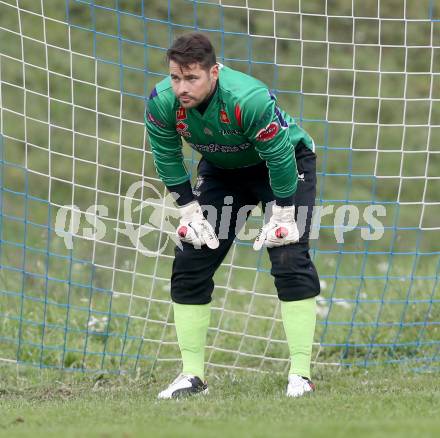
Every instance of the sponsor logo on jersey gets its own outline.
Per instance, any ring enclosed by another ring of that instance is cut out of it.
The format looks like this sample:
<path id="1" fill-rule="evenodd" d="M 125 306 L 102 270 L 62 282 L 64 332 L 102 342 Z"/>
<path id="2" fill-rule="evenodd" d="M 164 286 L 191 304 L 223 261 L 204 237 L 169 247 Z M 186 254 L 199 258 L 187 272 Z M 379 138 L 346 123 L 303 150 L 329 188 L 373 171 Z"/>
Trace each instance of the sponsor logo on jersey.
<path id="1" fill-rule="evenodd" d="M 187 137 L 191 137 L 191 134 L 187 131 L 188 127 L 189 126 L 185 123 L 181 121 L 180 122 L 176 124 L 176 130 L 179 134 L 180 135 L 187 138 Z"/>
<path id="2" fill-rule="evenodd" d="M 218 132 L 222 135 L 241 135 L 241 131 L 237 129 L 222 129 Z"/>
<path id="3" fill-rule="evenodd" d="M 179 108 L 176 112 L 176 119 L 179 120 L 185 120 L 187 117 L 186 113 L 186 109 L 183 107 L 179 107 Z"/>
<path id="4" fill-rule="evenodd" d="M 159 127 L 164 128 L 166 127 L 165 123 L 162 122 L 156 118 L 149 112 L 147 114 L 147 120 L 153 124 Z"/>
<path id="5" fill-rule="evenodd" d="M 203 131 L 206 135 L 208 135 L 213 136 L 213 134 L 212 130 L 207 127 L 205 127 Z"/>
<path id="6" fill-rule="evenodd" d="M 280 127 L 278 123 L 274 122 L 271 122 L 266 128 L 262 129 L 257 133 L 256 138 L 259 141 L 265 142 L 270 140 L 274 138 L 278 132 Z"/>
<path id="7" fill-rule="evenodd" d="M 223 110 L 220 110 L 220 121 L 223 123 L 229 124 L 230 122 L 230 120 L 225 110 L 221 109 Z"/>
<path id="8" fill-rule="evenodd" d="M 230 153 L 240 152 L 247 149 L 253 145 L 247 141 L 246 143 L 235 145 L 229 145 L 210 143 L 212 144 L 197 144 L 189 143 L 189 146 L 196 150 L 200 152 L 204 152 L 213 153 L 217 152 Z"/>

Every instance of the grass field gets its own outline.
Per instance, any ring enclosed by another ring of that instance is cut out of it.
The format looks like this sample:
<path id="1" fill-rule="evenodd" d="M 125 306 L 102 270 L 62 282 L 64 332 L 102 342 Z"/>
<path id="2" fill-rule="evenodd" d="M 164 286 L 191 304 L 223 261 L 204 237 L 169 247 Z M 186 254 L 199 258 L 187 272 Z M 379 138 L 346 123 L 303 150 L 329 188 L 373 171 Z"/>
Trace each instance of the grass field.
<path id="1" fill-rule="evenodd" d="M 411 368 L 400 366 L 342 369 L 324 367 L 315 369 L 313 374 L 318 389 L 312 396 L 300 399 L 288 399 L 284 398 L 285 376 L 275 375 L 241 373 L 209 375 L 210 395 L 177 401 L 156 401 L 157 392 L 173 377 L 165 373 L 148 378 L 110 377 L 89 377 L 75 373 L 42 372 L 19 367 L 19 374 L 10 366 L 1 366 L 0 401 L 2 414 L 0 420 L 0 436 L 17 437 L 103 437 L 170 436 L 187 437 L 245 436 L 260 437 L 272 436 L 341 437 L 437 437 L 440 430 L 438 407 L 440 403 L 440 381 L 435 374 L 413 372 Z"/>

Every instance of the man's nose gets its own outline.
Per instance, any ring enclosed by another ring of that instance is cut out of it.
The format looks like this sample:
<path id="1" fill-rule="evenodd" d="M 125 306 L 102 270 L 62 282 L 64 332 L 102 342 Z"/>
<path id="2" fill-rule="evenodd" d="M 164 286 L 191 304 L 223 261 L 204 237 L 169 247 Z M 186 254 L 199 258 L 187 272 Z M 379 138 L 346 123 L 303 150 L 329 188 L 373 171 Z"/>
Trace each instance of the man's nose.
<path id="1" fill-rule="evenodd" d="M 182 95 L 187 93 L 188 92 L 187 85 L 186 81 L 180 81 L 177 91 L 178 91 L 178 95 Z"/>

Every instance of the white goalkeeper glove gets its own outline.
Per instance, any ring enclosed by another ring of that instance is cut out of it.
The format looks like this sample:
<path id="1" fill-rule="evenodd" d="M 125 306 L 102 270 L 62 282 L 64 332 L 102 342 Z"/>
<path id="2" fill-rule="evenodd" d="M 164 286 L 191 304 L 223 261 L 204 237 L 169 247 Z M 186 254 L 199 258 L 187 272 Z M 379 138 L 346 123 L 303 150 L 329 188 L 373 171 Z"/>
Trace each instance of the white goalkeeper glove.
<path id="1" fill-rule="evenodd" d="M 281 246 L 297 242 L 299 239 L 299 233 L 295 219 L 295 206 L 280 207 L 274 204 L 272 214 L 269 222 L 263 226 L 253 245 L 253 249 L 257 251 L 261 249 L 263 245 L 271 247 Z"/>
<path id="2" fill-rule="evenodd" d="M 196 249 L 200 249 L 202 245 L 206 245 L 211 249 L 215 249 L 219 247 L 219 241 L 212 226 L 204 217 L 198 201 L 194 201 L 189 204 L 179 208 L 181 219 L 177 230 L 177 234 L 181 241 L 192 244 Z"/>

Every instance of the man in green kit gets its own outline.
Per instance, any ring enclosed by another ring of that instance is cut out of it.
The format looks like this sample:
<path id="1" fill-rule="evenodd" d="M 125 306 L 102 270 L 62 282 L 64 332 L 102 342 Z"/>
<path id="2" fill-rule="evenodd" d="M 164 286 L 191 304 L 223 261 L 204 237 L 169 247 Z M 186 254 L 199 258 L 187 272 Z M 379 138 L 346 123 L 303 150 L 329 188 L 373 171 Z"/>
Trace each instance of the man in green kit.
<path id="1" fill-rule="evenodd" d="M 181 219 L 177 232 L 182 244 L 176 247 L 171 280 L 171 292 L 178 343 L 182 354 L 183 371 L 158 397 L 162 399 L 175 398 L 185 394 L 207 393 L 209 387 L 204 379 L 204 352 L 209 321 L 211 296 L 214 287 L 213 276 L 232 244 L 244 221 L 240 219 L 244 208 L 249 211 L 261 201 L 269 220 L 263 227 L 253 245 L 255 251 L 267 246 L 272 266 L 271 270 L 281 304 L 282 318 L 289 347 L 291 360 L 286 396 L 298 397 L 315 390 L 309 373 L 316 318 L 316 297 L 320 292 L 319 277 L 309 255 L 309 233 L 316 191 L 316 157 L 312 138 L 296 124 L 292 117 L 277 106 L 276 98 L 263 83 L 250 76 L 217 63 L 214 49 L 208 38 L 200 33 L 190 33 L 177 38 L 167 52 L 170 75 L 156 85 L 149 97 L 145 119 L 157 172 L 178 203 Z M 192 148 L 201 153 L 196 188 L 192 189 L 182 155 L 182 136 Z M 225 204 L 231 207 L 232 213 L 226 230 L 221 229 L 221 211 Z M 213 208 L 218 213 L 216 219 L 205 218 L 201 206 Z M 297 211 L 302 209 L 304 213 L 300 222 Z"/>

